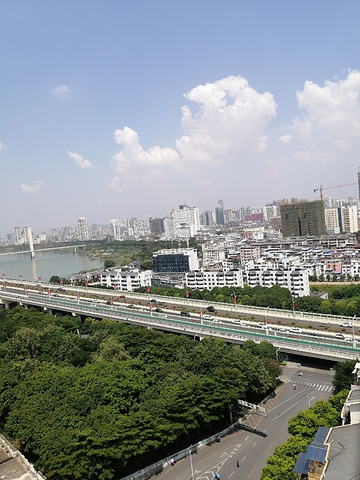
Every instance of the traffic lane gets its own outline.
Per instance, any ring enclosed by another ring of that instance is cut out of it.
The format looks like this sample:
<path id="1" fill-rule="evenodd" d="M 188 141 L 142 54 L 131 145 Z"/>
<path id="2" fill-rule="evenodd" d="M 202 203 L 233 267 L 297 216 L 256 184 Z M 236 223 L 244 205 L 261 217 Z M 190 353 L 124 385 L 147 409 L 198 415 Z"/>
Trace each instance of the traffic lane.
<path id="1" fill-rule="evenodd" d="M 295 381 L 302 381 L 302 377 L 297 377 L 298 367 L 285 367 L 285 376 L 288 381 L 281 387 L 275 399 L 270 399 L 266 402 L 267 418 L 257 414 L 249 415 L 243 423 L 253 431 L 247 431 L 241 430 L 224 438 L 210 446 L 199 449 L 197 453 L 191 456 L 192 460 L 194 476 L 195 480 L 213 480 L 215 474 L 218 470 L 222 478 L 229 479 L 241 473 L 241 478 L 252 480 L 258 480 L 268 457 L 273 454 L 275 447 L 285 442 L 289 436 L 287 431 L 288 421 L 300 411 L 306 409 L 320 399 L 325 399 L 329 398 L 332 376 L 332 372 L 306 368 L 309 378 L 315 385 L 302 386 L 298 385 L 296 390 L 292 389 Z M 192 476 L 190 460 L 189 456 L 180 461 L 173 467 L 166 468 L 159 477 L 164 480 L 189 480 Z M 236 466 L 239 460 L 239 467 Z"/>

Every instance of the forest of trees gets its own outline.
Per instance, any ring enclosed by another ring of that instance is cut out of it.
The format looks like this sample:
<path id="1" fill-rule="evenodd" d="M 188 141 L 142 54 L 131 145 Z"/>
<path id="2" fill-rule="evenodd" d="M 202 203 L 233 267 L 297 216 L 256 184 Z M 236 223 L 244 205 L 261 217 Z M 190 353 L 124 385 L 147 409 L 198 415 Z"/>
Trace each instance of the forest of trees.
<path id="1" fill-rule="evenodd" d="M 230 422 L 230 409 L 236 418 L 236 406 L 238 398 L 256 402 L 275 388 L 280 369 L 275 359 L 275 348 L 266 341 L 258 345 L 249 340 L 244 346 L 230 345 L 219 339 L 204 339 L 200 342 L 189 338 L 115 322 L 86 319 L 82 325 L 77 317 L 45 314 L 35 309 L 16 308 L 9 310 L 0 309 L 0 429 L 48 479 L 111 479 L 128 474 L 176 452 L 204 436 L 209 436 Z"/>

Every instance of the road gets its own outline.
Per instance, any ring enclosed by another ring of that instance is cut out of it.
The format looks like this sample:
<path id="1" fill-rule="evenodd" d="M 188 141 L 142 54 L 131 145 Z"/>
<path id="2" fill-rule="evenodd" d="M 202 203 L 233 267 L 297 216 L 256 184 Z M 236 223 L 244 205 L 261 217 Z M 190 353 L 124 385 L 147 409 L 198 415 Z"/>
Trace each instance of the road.
<path id="1" fill-rule="evenodd" d="M 194 475 L 194 480 L 213 480 L 215 473 L 219 472 L 222 480 L 259 480 L 262 469 L 265 465 L 268 457 L 273 454 L 275 447 L 285 442 L 289 435 L 287 431 L 288 421 L 300 411 L 312 407 L 317 400 L 326 399 L 331 395 L 333 374 L 329 371 L 306 368 L 301 369 L 303 376 L 298 376 L 299 367 L 285 367 L 282 378 L 285 382 L 279 389 L 276 397 L 268 400 L 265 404 L 267 415 L 250 414 L 244 423 L 251 429 L 256 429 L 256 431 L 241 430 L 224 438 L 220 442 L 199 449 L 197 453 L 191 456 Z M 168 466 L 157 476 L 157 480 L 190 480 L 192 476 L 190 458 L 186 457 L 178 462 L 172 467 Z M 295 383 L 297 387 L 295 391 L 293 387 Z"/>

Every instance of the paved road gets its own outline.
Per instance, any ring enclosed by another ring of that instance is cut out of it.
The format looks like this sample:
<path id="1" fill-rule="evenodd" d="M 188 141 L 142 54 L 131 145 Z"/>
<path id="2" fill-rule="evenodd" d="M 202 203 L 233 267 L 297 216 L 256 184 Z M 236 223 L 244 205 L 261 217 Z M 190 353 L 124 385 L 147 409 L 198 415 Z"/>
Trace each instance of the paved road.
<path id="1" fill-rule="evenodd" d="M 298 376 L 299 367 L 285 367 L 283 377 L 284 383 L 278 391 L 276 398 L 270 399 L 264 404 L 267 413 L 265 417 L 258 414 L 251 414 L 244 423 L 251 431 L 242 430 L 224 438 L 218 443 L 199 449 L 197 453 L 191 456 L 195 480 L 213 480 L 215 473 L 219 472 L 222 480 L 259 480 L 263 466 L 265 466 L 267 457 L 272 455 L 276 446 L 285 442 L 288 437 L 287 427 L 289 419 L 296 415 L 298 411 L 306 409 L 320 399 L 327 399 L 332 391 L 332 373 L 328 371 L 309 368 L 302 368 L 303 376 Z M 178 462 L 172 467 L 167 467 L 161 474 L 157 476 L 157 480 L 192 480 L 190 457 L 187 457 Z M 292 387 L 296 384 L 296 390 Z M 239 460 L 239 467 L 236 466 Z"/>

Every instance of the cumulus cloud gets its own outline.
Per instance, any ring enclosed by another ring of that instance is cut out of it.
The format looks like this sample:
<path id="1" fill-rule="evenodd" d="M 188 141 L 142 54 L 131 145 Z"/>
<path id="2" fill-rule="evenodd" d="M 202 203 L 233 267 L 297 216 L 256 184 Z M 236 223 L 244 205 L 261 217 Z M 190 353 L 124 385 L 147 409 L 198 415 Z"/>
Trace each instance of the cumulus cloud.
<path id="1" fill-rule="evenodd" d="M 164 148 L 157 146 L 152 147 L 148 150 L 144 150 L 140 144 L 137 132 L 127 126 L 123 129 L 117 129 L 114 134 L 114 139 L 116 143 L 122 146 L 122 150 L 116 154 L 113 158 L 115 162 L 115 169 L 118 176 L 126 174 L 129 176 L 134 175 L 137 177 L 141 176 L 154 175 L 160 174 L 163 168 L 172 167 L 179 159 L 179 155 L 174 149 L 166 147 Z"/>
<path id="2" fill-rule="evenodd" d="M 8 148 L 7 149 L 7 145 L 0 141 L 0 153 L 2 153 L 6 152 Z"/>
<path id="3" fill-rule="evenodd" d="M 21 184 L 20 186 L 21 190 L 25 193 L 36 193 L 40 191 L 43 187 L 43 182 L 39 180 L 36 180 L 33 185 L 25 184 Z"/>
<path id="4" fill-rule="evenodd" d="M 85 159 L 80 155 L 74 152 L 72 152 L 69 150 L 67 151 L 68 155 L 75 163 L 79 168 L 84 169 L 88 169 L 93 167 L 92 163 L 89 160 Z"/>
<path id="5" fill-rule="evenodd" d="M 63 84 L 64 85 L 58 85 L 51 89 L 51 93 L 58 97 L 63 98 L 65 98 L 69 96 L 72 91 L 72 88 L 68 86 Z"/>
<path id="6" fill-rule="evenodd" d="M 135 178 L 158 175 L 168 170 L 189 171 L 222 164 L 246 152 L 263 152 L 267 145 L 267 136 L 265 132 L 267 126 L 276 115 L 276 106 L 272 93 L 259 93 L 251 87 L 243 77 L 230 76 L 215 82 L 197 86 L 183 96 L 193 105 L 193 111 L 189 105 L 183 105 L 181 119 L 184 135 L 175 141 L 176 148 L 154 146 L 147 150 L 142 148 L 137 132 L 128 127 L 116 130 L 114 134 L 115 142 L 123 147 L 114 157 L 117 180 L 112 181 L 112 185 L 119 183 L 119 177 L 125 176 Z"/>
<path id="7" fill-rule="evenodd" d="M 310 81 L 305 82 L 303 90 L 296 93 L 297 100 L 299 108 L 303 111 L 303 115 L 295 118 L 292 125 L 292 134 L 300 139 L 306 148 L 298 151 L 294 156 L 307 160 L 311 159 L 323 161 L 330 161 L 342 152 L 351 149 L 356 141 L 360 140 L 360 71 L 353 70 L 349 72 L 346 78 L 335 82 L 328 80 L 321 86 Z"/>

